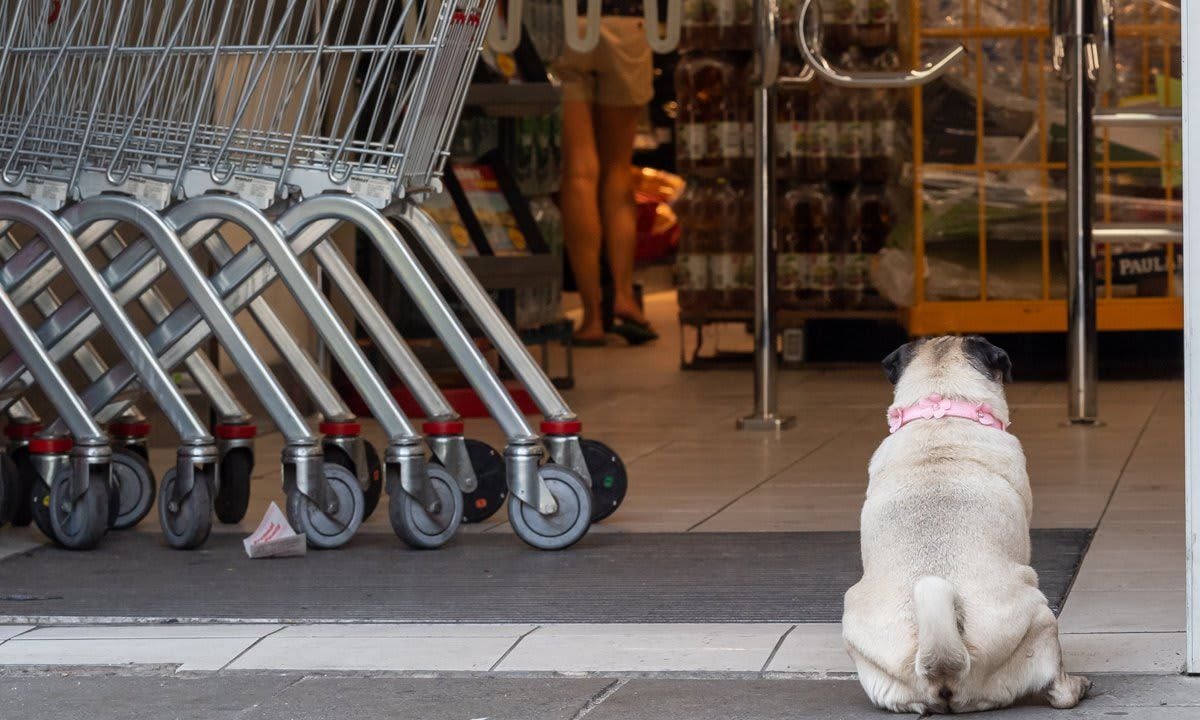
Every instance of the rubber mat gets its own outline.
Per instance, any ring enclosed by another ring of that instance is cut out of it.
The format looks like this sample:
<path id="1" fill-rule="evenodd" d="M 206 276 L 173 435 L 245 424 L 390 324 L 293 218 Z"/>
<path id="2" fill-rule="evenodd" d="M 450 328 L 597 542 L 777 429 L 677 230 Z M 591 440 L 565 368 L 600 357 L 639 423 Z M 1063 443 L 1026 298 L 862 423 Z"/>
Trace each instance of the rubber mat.
<path id="1" fill-rule="evenodd" d="M 47 546 L 0 561 L 0 615 L 10 620 L 57 617 L 177 620 L 367 621 L 390 622 L 671 622 L 838 622 L 844 593 L 860 576 L 859 537 L 855 532 L 692 534 L 593 534 L 566 552 L 539 552 L 506 534 L 462 535 L 440 551 L 413 551 L 389 534 L 363 534 L 341 550 L 308 553 L 303 559 L 248 560 L 237 536 L 214 535 L 201 551 L 183 552 L 168 549 L 155 533 L 110 533 L 99 550 L 77 553 Z M 1033 531 L 1033 564 L 1054 611 L 1060 608 L 1091 537 L 1091 530 L 1054 529 Z"/>

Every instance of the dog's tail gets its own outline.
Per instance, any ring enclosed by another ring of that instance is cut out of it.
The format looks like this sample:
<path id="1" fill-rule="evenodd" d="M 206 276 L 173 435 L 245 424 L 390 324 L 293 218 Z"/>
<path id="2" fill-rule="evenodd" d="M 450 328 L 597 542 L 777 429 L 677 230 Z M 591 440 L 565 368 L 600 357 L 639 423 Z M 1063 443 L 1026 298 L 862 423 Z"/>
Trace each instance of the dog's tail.
<path id="1" fill-rule="evenodd" d="M 948 703 L 953 696 L 955 687 L 966 677 L 970 668 L 970 656 L 962 637 L 960 626 L 960 603 L 957 592 L 952 584 L 943 578 L 928 576 L 919 579 L 914 585 L 913 592 L 918 640 L 915 668 L 917 676 L 929 684 L 931 690 L 942 701 Z"/>

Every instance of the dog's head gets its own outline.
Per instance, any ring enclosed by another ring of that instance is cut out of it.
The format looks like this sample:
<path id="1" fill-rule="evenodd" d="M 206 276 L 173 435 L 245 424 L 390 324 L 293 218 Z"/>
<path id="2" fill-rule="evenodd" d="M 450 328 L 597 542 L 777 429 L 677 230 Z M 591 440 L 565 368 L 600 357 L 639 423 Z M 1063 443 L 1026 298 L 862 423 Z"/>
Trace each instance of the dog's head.
<path id="1" fill-rule="evenodd" d="M 909 405 L 934 394 L 976 402 L 986 402 L 996 409 L 1004 409 L 1007 416 L 1003 384 L 1012 381 L 1011 362 L 1006 352 L 979 336 L 954 337 L 945 336 L 918 340 L 903 345 L 884 359 L 883 366 L 890 382 L 895 386 L 894 405 Z"/>

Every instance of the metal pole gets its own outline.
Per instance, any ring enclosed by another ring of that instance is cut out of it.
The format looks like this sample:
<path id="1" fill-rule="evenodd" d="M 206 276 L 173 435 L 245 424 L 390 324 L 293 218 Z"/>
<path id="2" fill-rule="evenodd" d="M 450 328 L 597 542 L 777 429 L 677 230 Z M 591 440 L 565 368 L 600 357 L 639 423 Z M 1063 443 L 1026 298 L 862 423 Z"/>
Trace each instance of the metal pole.
<path id="1" fill-rule="evenodd" d="M 737 427 L 742 430 L 775 431 L 789 427 L 794 423 L 794 418 L 778 416 L 776 331 L 774 301 L 776 248 L 774 228 L 775 206 L 775 118 L 778 75 L 777 41 L 778 23 L 778 5 L 772 0 L 755 0 L 755 12 L 760 30 L 756 44 L 756 66 L 758 70 L 753 96 L 754 124 L 754 170 L 753 174 L 755 287 L 754 354 L 754 412 L 738 420 Z"/>
<path id="2" fill-rule="evenodd" d="M 1200 675 L 1200 310 L 1200 257 L 1195 248 L 1200 232 L 1200 185 L 1195 177 L 1185 175 L 1183 184 L 1185 252 L 1184 260 L 1185 416 L 1186 589 L 1186 673 Z M 1200 158 L 1200 12 L 1193 1 L 1182 4 L 1183 110 L 1183 167 L 1195 167 Z"/>
<path id="3" fill-rule="evenodd" d="M 1097 349 L 1095 271 L 1092 237 L 1094 193 L 1094 89 L 1089 74 L 1087 51 L 1091 39 L 1090 4 L 1087 0 L 1071 0 L 1064 34 L 1067 137 L 1068 293 L 1068 336 L 1069 376 L 1068 419 L 1073 424 L 1095 424 L 1097 420 Z"/>

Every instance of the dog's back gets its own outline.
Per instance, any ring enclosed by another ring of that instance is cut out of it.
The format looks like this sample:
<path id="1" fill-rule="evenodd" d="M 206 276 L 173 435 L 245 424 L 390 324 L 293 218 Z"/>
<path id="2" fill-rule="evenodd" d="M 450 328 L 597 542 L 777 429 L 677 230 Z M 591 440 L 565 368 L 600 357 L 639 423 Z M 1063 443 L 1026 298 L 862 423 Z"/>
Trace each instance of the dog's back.
<path id="1" fill-rule="evenodd" d="M 920 422 L 893 424 L 894 433 L 883 442 L 871 460 L 869 487 L 861 518 L 864 577 L 846 594 L 843 633 L 865 690 L 876 704 L 890 710 L 924 713 L 980 710 L 1009 704 L 1020 695 L 1044 689 L 1061 670 L 1055 623 L 1029 564 L 1028 524 L 1032 506 L 1023 452 L 1016 438 L 1003 430 L 1008 418 L 1001 381 L 1007 369 L 974 364 L 962 339 L 946 337 L 915 348 L 893 379 L 898 407 L 917 406 L 921 397 L 969 398 L 993 414 L 974 422 L 961 411 L 947 418 L 942 404 L 934 403 L 935 411 L 914 414 Z"/>

